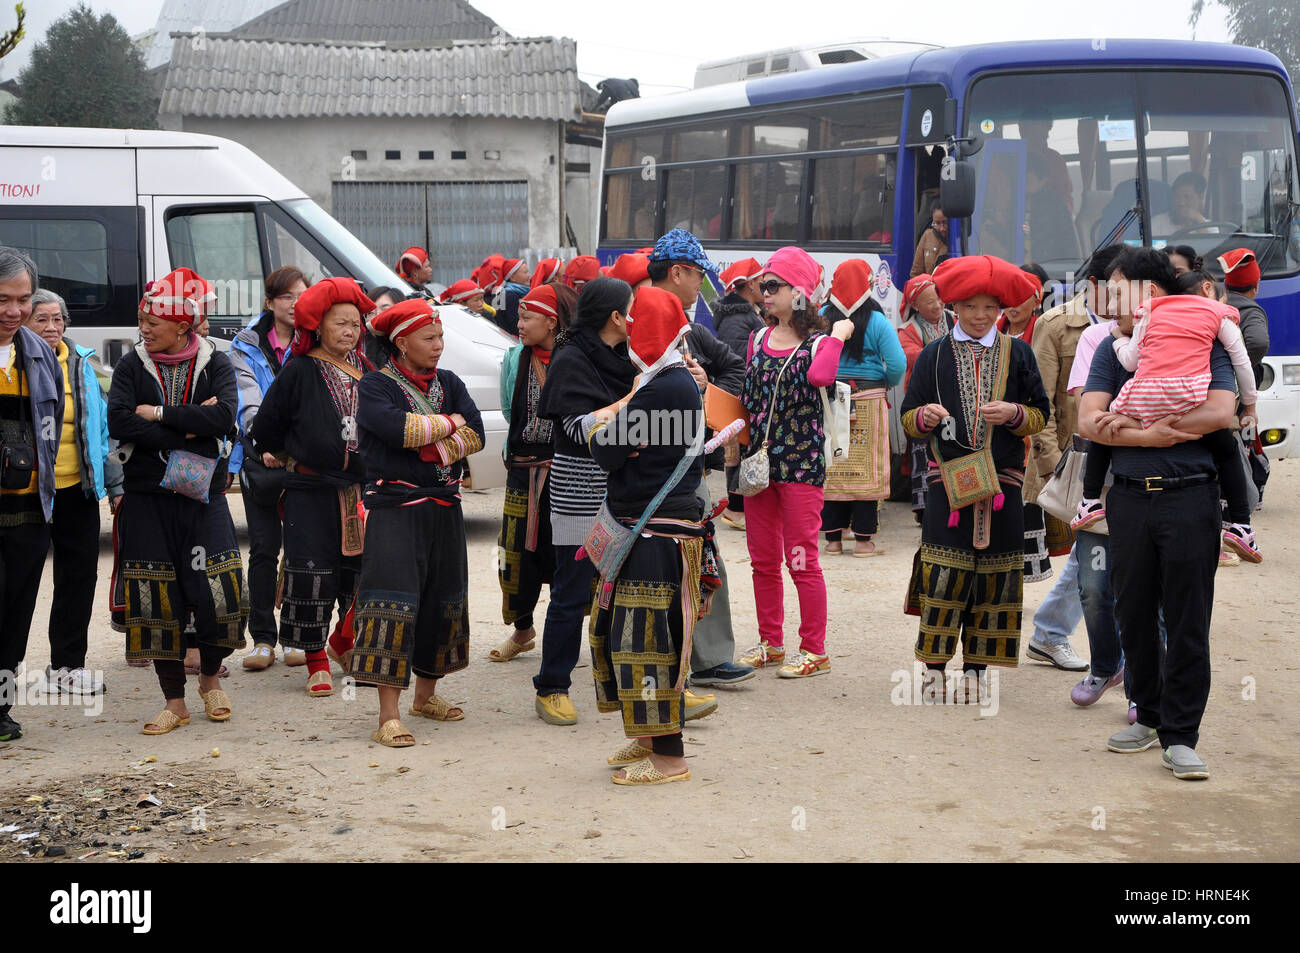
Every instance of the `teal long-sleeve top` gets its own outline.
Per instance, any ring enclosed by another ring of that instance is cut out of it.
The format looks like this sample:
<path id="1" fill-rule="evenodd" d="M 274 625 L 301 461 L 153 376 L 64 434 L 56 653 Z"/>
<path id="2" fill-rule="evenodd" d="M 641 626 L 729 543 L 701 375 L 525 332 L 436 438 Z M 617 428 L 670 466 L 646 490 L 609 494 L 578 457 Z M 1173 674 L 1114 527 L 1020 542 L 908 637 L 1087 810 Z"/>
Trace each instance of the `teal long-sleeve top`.
<path id="1" fill-rule="evenodd" d="M 885 380 L 890 388 L 902 381 L 906 368 L 906 358 L 896 331 L 884 314 L 873 312 L 864 333 L 862 361 L 855 360 L 849 355 L 847 343 L 838 365 L 837 380 Z"/>

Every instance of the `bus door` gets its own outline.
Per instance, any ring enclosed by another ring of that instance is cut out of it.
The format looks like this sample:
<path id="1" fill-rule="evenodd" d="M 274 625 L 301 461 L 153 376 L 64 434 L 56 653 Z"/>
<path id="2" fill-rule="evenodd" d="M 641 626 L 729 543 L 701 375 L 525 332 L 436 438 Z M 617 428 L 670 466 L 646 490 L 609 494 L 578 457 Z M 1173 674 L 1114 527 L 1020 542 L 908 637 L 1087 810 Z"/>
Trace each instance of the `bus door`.
<path id="1" fill-rule="evenodd" d="M 909 273 L 917 243 L 931 220 L 930 204 L 938 198 L 944 160 L 947 156 L 946 139 L 953 131 L 944 128 L 948 92 L 942 85 L 913 87 L 907 94 L 907 119 L 905 130 L 906 161 L 910 161 L 912 167 L 901 170 L 900 180 L 915 183 L 910 202 L 899 196 L 897 233 L 900 238 L 894 245 L 898 253 L 900 269 L 906 264 L 908 271 L 900 271 L 899 282 L 900 289 Z"/>

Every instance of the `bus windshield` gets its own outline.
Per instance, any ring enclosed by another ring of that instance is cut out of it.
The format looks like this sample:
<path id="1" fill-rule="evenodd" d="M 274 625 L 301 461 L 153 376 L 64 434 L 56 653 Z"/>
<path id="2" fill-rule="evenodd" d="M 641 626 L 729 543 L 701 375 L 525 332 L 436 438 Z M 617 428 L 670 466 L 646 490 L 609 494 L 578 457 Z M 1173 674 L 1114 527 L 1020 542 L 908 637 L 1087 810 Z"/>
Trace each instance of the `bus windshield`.
<path id="1" fill-rule="evenodd" d="M 1300 266 L 1300 231 L 1296 222 L 1295 137 L 1285 90 L 1277 77 L 1256 74 L 1152 70 L 1134 73 L 1094 71 L 994 75 L 975 82 L 966 109 L 968 135 L 978 134 L 976 210 L 969 223 L 969 250 L 1018 262 L 1037 262 L 1057 279 L 1077 270 L 1092 250 L 1109 240 L 1146 241 L 1158 247 L 1189 245 L 1214 269 L 1217 256 L 1237 246 L 1254 249 L 1266 277 L 1294 273 Z"/>

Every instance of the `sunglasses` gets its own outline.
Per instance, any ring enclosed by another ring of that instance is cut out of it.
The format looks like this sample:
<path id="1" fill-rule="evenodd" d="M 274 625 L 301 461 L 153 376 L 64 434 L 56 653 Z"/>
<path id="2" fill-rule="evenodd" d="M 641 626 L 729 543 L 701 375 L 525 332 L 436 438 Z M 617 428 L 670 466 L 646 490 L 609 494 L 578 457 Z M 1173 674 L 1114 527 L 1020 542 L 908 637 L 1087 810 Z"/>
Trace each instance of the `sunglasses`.
<path id="1" fill-rule="evenodd" d="M 758 286 L 760 291 L 765 295 L 774 295 L 783 287 L 788 287 L 786 283 L 773 279 L 761 282 Z"/>

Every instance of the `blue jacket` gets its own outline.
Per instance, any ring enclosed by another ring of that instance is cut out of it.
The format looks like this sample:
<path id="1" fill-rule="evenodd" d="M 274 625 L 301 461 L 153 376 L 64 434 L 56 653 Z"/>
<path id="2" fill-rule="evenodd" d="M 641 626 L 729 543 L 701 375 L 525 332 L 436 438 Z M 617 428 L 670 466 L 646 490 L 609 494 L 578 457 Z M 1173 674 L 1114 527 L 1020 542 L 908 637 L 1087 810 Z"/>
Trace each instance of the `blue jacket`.
<path id="1" fill-rule="evenodd" d="M 274 353 L 265 337 L 273 325 L 274 317 L 265 310 L 234 337 L 230 349 L 230 357 L 235 369 L 238 383 L 238 404 L 236 418 L 241 437 L 247 436 L 248 430 L 266 392 L 275 378 L 278 368 L 273 367 Z M 229 460 L 230 473 L 238 473 L 241 468 L 244 455 L 243 439 L 236 443 Z"/>
<path id="2" fill-rule="evenodd" d="M 37 452 L 38 484 L 44 516 L 47 522 L 51 519 L 55 492 L 55 464 L 61 439 L 65 391 L 62 371 L 55 353 L 41 337 L 25 327 L 19 327 L 14 341 L 21 349 L 22 371 L 25 375 Z"/>
<path id="3" fill-rule="evenodd" d="M 903 378 L 906 368 L 906 357 L 895 330 L 887 318 L 879 312 L 873 312 L 865 329 L 863 341 L 863 360 L 857 361 L 848 356 L 847 345 L 842 353 L 837 373 L 838 380 L 884 380 L 889 388 L 897 385 Z"/>
<path id="4" fill-rule="evenodd" d="M 113 445 L 108 435 L 106 399 L 92 360 L 95 355 L 94 349 L 78 346 L 65 337 L 64 342 L 69 348 L 68 363 L 72 386 L 79 459 L 82 475 L 82 487 L 88 497 L 101 500 L 107 493 L 115 498 L 123 493 L 123 477 L 120 463 L 108 457 Z"/>

